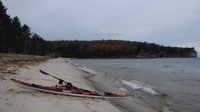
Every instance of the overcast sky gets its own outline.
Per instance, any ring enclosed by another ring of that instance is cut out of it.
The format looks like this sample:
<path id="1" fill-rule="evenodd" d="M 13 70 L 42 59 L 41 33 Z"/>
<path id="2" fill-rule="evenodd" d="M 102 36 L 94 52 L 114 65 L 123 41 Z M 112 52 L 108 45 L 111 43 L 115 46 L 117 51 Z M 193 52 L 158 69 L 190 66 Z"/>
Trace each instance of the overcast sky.
<path id="1" fill-rule="evenodd" d="M 127 40 L 138 41 L 155 42 L 159 44 L 166 45 L 195 47 L 200 52 L 200 0 L 2 0 L 8 9 L 8 13 L 12 16 L 17 16 L 21 19 L 22 23 L 28 24 L 32 30 L 40 35 L 45 39 L 50 40 L 85 40 L 114 39 Z"/>

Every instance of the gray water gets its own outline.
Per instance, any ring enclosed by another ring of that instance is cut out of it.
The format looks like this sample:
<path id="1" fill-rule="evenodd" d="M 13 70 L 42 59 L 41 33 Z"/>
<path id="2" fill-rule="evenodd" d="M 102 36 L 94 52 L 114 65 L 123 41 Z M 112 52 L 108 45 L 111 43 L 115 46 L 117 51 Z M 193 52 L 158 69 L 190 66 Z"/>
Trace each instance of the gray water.
<path id="1" fill-rule="evenodd" d="M 200 59 L 196 58 L 169 58 L 161 59 L 76 59 L 75 62 L 88 67 L 88 68 L 93 69 L 98 72 L 104 73 L 106 77 L 107 76 L 112 78 L 116 80 L 123 80 L 129 82 L 135 86 L 140 86 L 141 83 L 143 88 L 152 88 L 157 92 L 165 95 L 165 103 L 171 107 L 174 111 L 181 112 L 200 112 Z M 152 97 L 145 97 L 145 101 L 149 102 L 153 102 L 154 95 L 152 93 Z M 134 92 L 134 88 L 133 88 L 131 92 Z"/>

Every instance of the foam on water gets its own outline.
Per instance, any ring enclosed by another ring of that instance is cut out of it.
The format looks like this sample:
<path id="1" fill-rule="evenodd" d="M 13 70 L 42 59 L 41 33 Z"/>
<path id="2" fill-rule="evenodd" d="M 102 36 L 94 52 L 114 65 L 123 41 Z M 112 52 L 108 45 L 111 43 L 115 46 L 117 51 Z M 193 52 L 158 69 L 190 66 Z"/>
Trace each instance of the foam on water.
<path id="1" fill-rule="evenodd" d="M 160 94 L 155 88 L 150 85 L 140 81 L 134 80 L 128 81 L 124 80 L 120 80 L 122 84 L 126 85 L 126 86 L 130 87 L 135 90 L 141 90 L 145 92 L 150 93 L 152 95 L 160 95 Z"/>
<path id="2" fill-rule="evenodd" d="M 90 69 L 85 66 L 80 66 L 79 68 L 83 71 L 87 73 L 95 75 L 93 74 L 97 74 L 94 70 Z"/>
<path id="3" fill-rule="evenodd" d="M 94 70 L 90 69 L 84 65 L 81 65 L 72 61 L 69 62 L 72 64 L 72 65 L 77 67 L 83 71 L 87 73 L 95 75 L 93 74 L 97 74 Z"/>

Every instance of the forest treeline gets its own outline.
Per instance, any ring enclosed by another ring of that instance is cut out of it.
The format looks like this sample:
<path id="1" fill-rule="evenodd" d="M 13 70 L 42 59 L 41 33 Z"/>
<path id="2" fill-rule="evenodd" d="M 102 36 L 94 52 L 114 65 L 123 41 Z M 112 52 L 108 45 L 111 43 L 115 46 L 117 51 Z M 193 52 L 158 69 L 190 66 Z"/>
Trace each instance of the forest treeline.
<path id="1" fill-rule="evenodd" d="M 0 53 L 19 53 L 23 54 L 42 55 L 61 56 L 66 57 L 89 58 L 131 58 L 164 57 L 196 57 L 196 52 L 194 48 L 186 48 L 170 47 L 166 47 L 159 45 L 151 43 L 139 42 L 130 41 L 114 40 L 109 40 L 87 41 L 50 41 L 44 40 L 41 36 L 37 34 L 32 32 L 28 25 L 21 23 L 19 18 L 15 17 L 11 18 L 7 13 L 7 10 L 4 6 L 1 0 L 0 1 Z"/>
<path id="2" fill-rule="evenodd" d="M 97 40 L 95 41 L 52 41 L 50 42 L 54 52 L 56 54 L 59 56 L 68 57 L 87 58 L 149 58 L 168 57 L 196 57 L 196 52 L 194 48 L 187 48 L 171 47 L 167 47 L 159 45 L 153 43 L 139 42 L 130 41 L 116 40 Z"/>
<path id="3" fill-rule="evenodd" d="M 31 30 L 28 25 L 24 24 L 21 24 L 21 23 L 18 17 L 11 18 L 7 13 L 7 10 L 3 5 L 2 1 L 0 0 L 0 52 L 7 53 L 19 53 L 30 54 L 43 55 L 47 54 L 48 46 L 48 42 L 43 39 L 38 34 L 34 33 L 31 32 Z"/>

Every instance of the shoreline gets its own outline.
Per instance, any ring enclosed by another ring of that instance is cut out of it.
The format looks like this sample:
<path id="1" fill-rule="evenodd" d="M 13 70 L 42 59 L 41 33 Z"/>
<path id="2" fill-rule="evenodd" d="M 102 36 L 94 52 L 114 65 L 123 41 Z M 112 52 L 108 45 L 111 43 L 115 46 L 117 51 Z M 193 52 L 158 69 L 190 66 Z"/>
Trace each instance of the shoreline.
<path id="1" fill-rule="evenodd" d="M 108 82 L 110 81 L 109 77 L 107 77 L 107 75 L 103 73 L 100 73 L 92 69 L 91 69 L 84 65 L 81 65 L 77 63 L 73 62 L 73 60 L 70 60 L 72 65 L 76 67 L 81 71 L 87 73 L 85 74 L 89 74 L 87 78 L 86 76 L 86 80 L 87 80 L 92 83 L 92 86 L 95 87 L 96 90 L 103 91 L 110 91 L 119 92 L 119 91 L 119 89 L 116 89 L 115 84 L 112 84 L 113 80 L 112 82 Z M 161 112 L 161 111 L 151 107 L 140 100 L 139 98 L 135 97 L 127 97 L 129 98 L 117 99 L 119 100 L 111 99 L 109 100 L 112 104 L 113 105 L 118 108 L 121 112 Z M 167 108 L 162 111 L 163 112 L 172 112 Z M 120 91 L 120 92 L 124 92 L 125 91 Z M 130 104 L 131 102 L 131 106 Z"/>
<path id="2" fill-rule="evenodd" d="M 55 85 L 58 81 L 50 77 L 41 75 L 40 76 L 39 69 L 44 69 L 53 74 L 55 74 L 59 77 L 63 78 L 65 80 L 69 81 L 73 84 L 81 88 L 90 89 L 88 90 L 93 90 L 92 83 L 88 81 L 84 78 L 90 74 L 88 74 L 78 70 L 78 68 L 73 66 L 69 63 L 66 62 L 66 59 L 59 58 L 57 59 L 51 59 L 38 65 L 30 66 L 28 67 L 30 68 L 20 68 L 18 72 L 16 74 L 12 75 L 1 74 L 1 75 L 5 75 L 6 79 L 0 79 L 1 81 L 0 94 L 0 111 L 3 112 L 11 111 L 22 112 L 28 112 L 26 111 L 33 112 L 38 111 L 49 112 L 53 112 L 57 111 L 62 112 L 69 112 L 67 111 L 74 112 L 86 111 L 89 112 L 121 112 L 118 108 L 112 105 L 109 100 L 96 99 L 76 97 L 69 96 L 55 95 L 43 93 L 40 92 L 23 89 L 16 86 L 8 80 L 12 78 L 18 79 L 23 81 L 27 81 L 33 83 L 44 85 Z"/>

